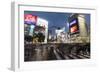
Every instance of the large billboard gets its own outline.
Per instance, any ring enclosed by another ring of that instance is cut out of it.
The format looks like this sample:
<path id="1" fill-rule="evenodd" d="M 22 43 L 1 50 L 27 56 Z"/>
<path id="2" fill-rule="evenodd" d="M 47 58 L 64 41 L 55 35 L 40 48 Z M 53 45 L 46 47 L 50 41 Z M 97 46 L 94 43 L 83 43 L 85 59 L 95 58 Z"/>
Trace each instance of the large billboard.
<path id="1" fill-rule="evenodd" d="M 37 16 L 35 16 L 31 14 L 27 14 L 25 15 L 24 16 L 24 24 L 31 24 L 36 25 L 37 20 Z"/>
<path id="2" fill-rule="evenodd" d="M 78 33 L 79 31 L 78 19 L 77 18 L 73 19 L 73 20 L 69 22 L 69 30 L 71 34 Z"/>

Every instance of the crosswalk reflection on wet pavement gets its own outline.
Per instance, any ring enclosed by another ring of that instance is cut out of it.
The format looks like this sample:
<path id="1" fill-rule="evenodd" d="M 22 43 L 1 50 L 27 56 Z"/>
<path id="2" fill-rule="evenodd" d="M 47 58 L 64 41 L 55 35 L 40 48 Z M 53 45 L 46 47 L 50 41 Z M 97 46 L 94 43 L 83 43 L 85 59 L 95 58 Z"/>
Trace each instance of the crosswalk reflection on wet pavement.
<path id="1" fill-rule="evenodd" d="M 51 43 L 53 44 L 27 44 L 23 47 L 25 47 L 24 50 L 25 48 L 24 53 L 24 60 L 25 62 L 30 61 L 39 61 L 54 60 L 62 60 L 77 59 L 89 59 L 90 57 L 90 43 L 83 44 L 79 43 L 81 44 L 77 43 L 79 44 L 67 44 L 69 43 L 65 44 L 55 44 Z"/>

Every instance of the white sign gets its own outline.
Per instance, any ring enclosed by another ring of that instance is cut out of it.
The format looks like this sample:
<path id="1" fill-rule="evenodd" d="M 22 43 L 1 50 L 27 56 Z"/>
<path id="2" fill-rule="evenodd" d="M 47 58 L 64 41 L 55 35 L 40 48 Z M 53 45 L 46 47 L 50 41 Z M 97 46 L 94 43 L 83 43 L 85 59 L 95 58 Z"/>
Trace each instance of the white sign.
<path id="1" fill-rule="evenodd" d="M 37 25 L 39 26 L 43 26 L 41 27 L 47 28 L 48 25 L 48 21 L 44 19 L 38 17 L 37 20 Z"/>

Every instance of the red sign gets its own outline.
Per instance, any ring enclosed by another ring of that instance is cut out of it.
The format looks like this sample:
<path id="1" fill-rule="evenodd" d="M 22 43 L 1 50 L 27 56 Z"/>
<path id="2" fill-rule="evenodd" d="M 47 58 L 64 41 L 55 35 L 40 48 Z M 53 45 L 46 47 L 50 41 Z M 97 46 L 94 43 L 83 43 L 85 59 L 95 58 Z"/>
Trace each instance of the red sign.
<path id="1" fill-rule="evenodd" d="M 30 14 L 26 14 L 24 17 L 25 24 L 26 23 L 30 24 L 33 23 L 33 24 L 36 23 L 37 19 L 37 16 L 34 16 Z"/>
<path id="2" fill-rule="evenodd" d="M 72 27 L 71 27 L 70 31 L 71 29 L 71 33 L 76 32 L 78 29 L 76 25 Z"/>

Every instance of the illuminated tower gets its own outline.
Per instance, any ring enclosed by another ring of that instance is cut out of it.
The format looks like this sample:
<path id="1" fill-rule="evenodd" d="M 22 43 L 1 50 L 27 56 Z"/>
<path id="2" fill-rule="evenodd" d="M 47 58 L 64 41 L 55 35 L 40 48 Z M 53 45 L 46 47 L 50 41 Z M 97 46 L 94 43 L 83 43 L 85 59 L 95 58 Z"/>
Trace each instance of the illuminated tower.
<path id="1" fill-rule="evenodd" d="M 70 34 L 74 35 L 72 34 L 78 34 L 82 37 L 86 37 L 87 35 L 87 29 L 86 25 L 85 16 L 81 14 L 73 14 L 69 17 L 68 22 L 69 20 L 69 30 Z"/>
<path id="2" fill-rule="evenodd" d="M 68 18 L 69 24 L 69 28 L 70 38 L 71 42 L 79 42 L 77 43 L 81 42 L 79 43 L 85 42 L 83 43 L 87 42 L 91 42 L 87 39 L 89 38 L 88 34 L 89 36 L 87 29 L 86 21 L 85 16 L 86 15 L 80 14 L 74 14 L 70 15 L 70 17 Z"/>

